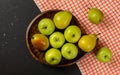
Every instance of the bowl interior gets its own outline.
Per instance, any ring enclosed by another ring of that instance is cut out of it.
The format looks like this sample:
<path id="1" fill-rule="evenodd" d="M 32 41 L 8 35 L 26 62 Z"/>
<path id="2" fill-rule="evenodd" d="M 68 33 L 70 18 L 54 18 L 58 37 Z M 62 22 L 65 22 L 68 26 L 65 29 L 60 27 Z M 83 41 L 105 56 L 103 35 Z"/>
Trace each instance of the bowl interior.
<path id="1" fill-rule="evenodd" d="M 53 20 L 53 18 L 55 14 L 56 13 L 62 10 L 51 10 L 49 11 L 48 11 L 41 13 L 32 20 L 27 29 L 26 34 L 26 42 L 28 49 L 30 53 L 35 59 L 44 64 L 49 65 L 45 60 L 44 56 L 45 52 L 46 51 L 40 51 L 36 49 L 32 46 L 31 39 L 32 36 L 37 33 L 41 33 L 38 31 L 38 24 L 41 19 L 45 18 L 49 18 Z M 77 57 L 75 59 L 71 60 L 67 60 L 63 58 L 62 57 L 62 61 L 57 65 L 53 65 L 56 67 L 63 67 L 68 66 L 73 64 L 77 61 L 83 56 L 87 53 L 85 52 L 84 52 L 78 47 L 79 48 Z M 70 25 L 76 25 L 80 27 L 80 25 L 78 21 L 74 15 L 73 15 L 72 19 L 70 23 Z M 65 30 L 60 30 L 56 28 L 55 31 L 59 31 L 63 33 L 64 31 Z M 75 44 L 77 46 L 78 46 L 76 42 Z M 51 47 L 52 46 L 48 47 L 51 48 Z M 82 35 L 84 35 L 83 33 Z M 49 37 L 48 35 L 47 37 Z"/>

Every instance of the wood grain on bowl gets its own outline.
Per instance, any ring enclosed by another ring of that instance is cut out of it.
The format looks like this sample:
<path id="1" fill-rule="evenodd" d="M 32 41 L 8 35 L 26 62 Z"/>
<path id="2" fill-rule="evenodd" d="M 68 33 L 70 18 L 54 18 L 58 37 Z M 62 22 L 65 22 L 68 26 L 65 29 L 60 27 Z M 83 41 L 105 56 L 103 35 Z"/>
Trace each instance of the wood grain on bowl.
<path id="1" fill-rule="evenodd" d="M 26 34 L 26 42 L 28 49 L 30 53 L 33 57 L 34 58 L 40 62 L 44 64 L 49 65 L 45 60 L 44 55 L 45 55 L 45 51 L 41 51 L 37 49 L 36 49 L 32 46 L 31 39 L 32 36 L 37 33 L 41 33 L 38 31 L 38 24 L 41 19 L 46 18 L 50 18 L 52 21 L 55 14 L 56 13 L 60 11 L 63 11 L 61 10 L 48 10 L 50 11 L 46 11 L 41 13 L 32 20 L 27 29 Z M 71 60 L 67 60 L 63 58 L 62 58 L 61 62 L 57 65 L 53 65 L 56 67 L 62 67 L 69 66 L 73 64 L 86 54 L 86 52 L 84 52 L 78 47 L 79 48 L 77 57 L 75 59 Z M 81 29 L 80 24 L 74 15 L 72 15 L 72 21 L 71 19 L 70 25 L 76 25 L 80 27 Z M 59 31 L 62 32 L 65 30 L 60 30 L 56 28 L 55 31 Z M 78 46 L 76 42 L 75 44 L 77 46 Z M 50 45 L 50 47 L 48 49 L 52 47 Z M 48 35 L 47 37 L 49 37 Z"/>

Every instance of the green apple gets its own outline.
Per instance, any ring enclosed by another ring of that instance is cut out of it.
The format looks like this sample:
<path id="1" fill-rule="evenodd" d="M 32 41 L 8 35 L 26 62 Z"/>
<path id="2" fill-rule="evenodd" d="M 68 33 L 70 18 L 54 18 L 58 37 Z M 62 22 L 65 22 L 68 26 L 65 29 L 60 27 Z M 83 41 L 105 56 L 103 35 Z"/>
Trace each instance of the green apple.
<path id="1" fill-rule="evenodd" d="M 47 63 L 51 65 L 55 65 L 59 64 L 62 58 L 61 52 L 57 49 L 56 48 L 52 48 L 48 50 L 45 54 L 45 59 Z"/>
<path id="2" fill-rule="evenodd" d="M 64 58 L 68 60 L 72 60 L 73 59 L 78 55 L 78 47 L 74 44 L 70 43 L 66 43 L 66 45 L 65 43 L 61 49 L 61 53 Z"/>
<path id="3" fill-rule="evenodd" d="M 45 35 L 41 34 L 34 34 L 31 38 L 31 42 L 34 48 L 41 50 L 46 50 L 49 46 L 49 41 L 47 37 Z"/>
<path id="4" fill-rule="evenodd" d="M 55 26 L 59 29 L 65 29 L 70 23 L 72 18 L 72 14 L 68 11 L 59 11 L 61 12 L 57 12 L 54 17 L 53 20 L 55 24 Z"/>
<path id="5" fill-rule="evenodd" d="M 97 36 L 94 34 L 90 34 L 86 35 L 83 35 L 78 42 L 78 43 L 79 49 L 80 47 L 83 51 L 87 52 L 90 52 L 91 51 L 95 48 L 97 40 Z"/>
<path id="6" fill-rule="evenodd" d="M 64 34 L 66 40 L 71 43 L 75 43 L 80 39 L 81 35 L 81 31 L 79 27 L 75 25 L 71 25 L 69 26 L 65 29 Z"/>
<path id="7" fill-rule="evenodd" d="M 54 33 L 50 35 L 49 39 L 50 41 L 50 45 L 55 48 L 59 48 L 63 45 L 65 41 L 65 37 L 64 37 L 63 33 L 59 32 L 54 32 Z"/>
<path id="8" fill-rule="evenodd" d="M 41 20 L 40 21 L 38 24 L 38 29 L 40 33 L 47 35 L 49 35 L 53 33 L 55 29 L 55 26 L 52 20 L 48 18 L 44 18 Z"/>
<path id="9" fill-rule="evenodd" d="M 110 49 L 106 47 L 101 47 L 98 51 L 96 55 L 96 58 L 101 62 L 105 62 L 103 63 L 107 62 L 111 62 L 110 61 L 112 57 L 112 53 Z"/>
<path id="10" fill-rule="evenodd" d="M 101 23 L 104 17 L 104 15 L 101 10 L 100 10 L 96 8 L 91 8 L 90 10 L 89 8 L 88 17 L 89 19 L 92 23 L 97 24 Z"/>

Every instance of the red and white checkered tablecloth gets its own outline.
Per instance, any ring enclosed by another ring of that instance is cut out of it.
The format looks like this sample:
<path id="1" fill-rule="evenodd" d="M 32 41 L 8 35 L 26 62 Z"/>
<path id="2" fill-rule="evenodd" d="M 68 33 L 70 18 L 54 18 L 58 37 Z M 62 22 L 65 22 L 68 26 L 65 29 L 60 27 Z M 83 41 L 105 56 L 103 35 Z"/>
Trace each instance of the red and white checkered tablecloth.
<path id="1" fill-rule="evenodd" d="M 94 52 L 91 52 L 87 54 L 79 61 L 77 63 L 78 66 L 83 75 L 120 75 L 120 0 L 34 0 L 39 9 L 43 12 L 43 11 L 55 9 L 69 10 L 71 12 L 76 16 L 79 21 L 81 25 L 82 29 L 83 30 L 89 34 L 89 33 L 93 33 L 96 34 L 100 33 L 102 34 L 98 35 L 99 41 L 98 47 L 95 49 L 102 47 L 100 46 L 105 46 L 111 49 L 113 54 L 113 56 L 112 60 L 108 63 L 102 63 L 97 60 L 95 56 Z M 87 8 L 94 8 L 92 7 L 97 7 L 99 9 L 103 12 L 105 17 L 102 23 L 98 25 L 91 24 L 87 17 L 88 11 L 89 9 Z"/>

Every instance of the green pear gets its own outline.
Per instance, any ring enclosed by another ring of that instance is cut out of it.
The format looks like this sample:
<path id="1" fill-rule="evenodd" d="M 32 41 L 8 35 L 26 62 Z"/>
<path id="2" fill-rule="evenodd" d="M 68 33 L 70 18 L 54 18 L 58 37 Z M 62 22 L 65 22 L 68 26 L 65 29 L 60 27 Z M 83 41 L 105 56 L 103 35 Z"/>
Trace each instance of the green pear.
<path id="1" fill-rule="evenodd" d="M 54 17 L 53 20 L 55 24 L 56 28 L 61 29 L 65 29 L 70 23 L 72 19 L 72 14 L 68 11 L 59 11 L 61 12 L 57 12 Z"/>
<path id="2" fill-rule="evenodd" d="M 97 36 L 94 34 L 90 34 L 82 36 L 78 42 L 78 45 L 83 51 L 88 52 L 92 51 L 95 47 L 96 45 L 97 40 Z"/>
<path id="3" fill-rule="evenodd" d="M 89 8 L 88 16 L 89 20 L 94 24 L 100 24 L 102 21 L 104 17 L 104 15 L 102 11 L 97 8 L 91 8 L 90 10 Z"/>

